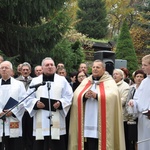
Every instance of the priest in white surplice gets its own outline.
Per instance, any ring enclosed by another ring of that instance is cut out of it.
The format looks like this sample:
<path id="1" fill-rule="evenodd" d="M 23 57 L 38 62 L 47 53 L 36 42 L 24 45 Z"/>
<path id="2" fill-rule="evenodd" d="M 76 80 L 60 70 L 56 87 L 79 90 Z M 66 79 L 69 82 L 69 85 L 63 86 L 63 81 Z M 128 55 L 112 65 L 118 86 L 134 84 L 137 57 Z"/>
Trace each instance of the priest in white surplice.
<path id="1" fill-rule="evenodd" d="M 141 83 L 138 89 L 136 91 L 133 100 L 130 100 L 128 104 L 130 105 L 128 106 L 133 106 L 134 110 L 134 113 L 137 112 L 138 118 L 138 150 L 146 150 L 150 149 L 150 132 L 149 134 L 150 128 L 150 113 L 149 115 L 149 119 L 147 115 L 142 114 L 142 112 L 147 110 L 148 112 L 150 109 L 150 54 L 145 56 L 142 59 L 142 68 L 145 74 L 147 74 L 147 76 Z"/>
<path id="2" fill-rule="evenodd" d="M 94 60 L 92 68 L 92 75 L 84 79 L 80 85 L 77 88 L 74 93 L 73 103 L 71 109 L 70 123 L 69 142 L 69 150 L 125 150 L 124 132 L 123 127 L 123 119 L 122 114 L 121 101 L 118 88 L 115 82 L 111 76 L 105 70 L 105 64 L 99 60 Z"/>
<path id="3" fill-rule="evenodd" d="M 21 103 L 16 107 L 10 111 L 8 110 L 10 109 L 16 104 L 20 101 L 23 100 L 25 95 L 26 95 L 26 91 L 24 86 L 23 83 L 11 77 L 13 69 L 12 66 L 11 62 L 7 61 L 3 61 L 0 65 L 1 74 L 2 78 L 0 80 L 0 117 L 4 116 L 4 112 L 6 117 L 6 120 L 3 125 L 3 121 L 4 120 L 0 119 L 0 138 L 3 137 L 2 143 L 0 144 L 0 150 L 4 149 L 5 146 L 5 150 L 22 150 L 22 143 L 21 145 L 22 139 L 22 117 L 24 113 L 25 110 L 23 106 L 23 102 Z M 9 102 L 8 104 L 8 99 L 10 103 L 11 101 L 11 106 Z M 5 129 L 3 132 L 3 128 L 5 127 Z M 3 149 L 1 146 L 4 146 Z"/>
<path id="4" fill-rule="evenodd" d="M 48 149 L 55 150 L 66 150 L 65 139 L 66 130 L 65 119 L 69 109 L 72 102 L 73 92 L 71 87 L 65 77 L 59 75 L 54 72 L 56 72 L 56 68 L 54 62 L 51 58 L 47 57 L 42 62 L 42 64 L 43 74 L 37 77 L 33 78 L 32 82 L 31 82 L 30 86 L 35 85 L 44 81 L 46 82 L 46 84 L 37 88 L 37 91 L 32 94 L 26 101 L 25 103 L 25 107 L 28 111 L 32 118 L 33 116 L 34 118 L 34 129 L 33 134 L 35 137 L 34 150 L 50 150 Z M 43 100 L 43 104 L 40 100 L 42 98 L 48 98 L 44 100 L 50 102 L 49 101 L 53 100 L 51 99 L 56 100 L 51 109 L 56 111 L 52 111 L 52 125 L 50 129 L 50 121 L 49 117 L 50 113 L 49 109 L 46 109 L 49 103 L 44 105 L 44 101 Z M 29 88 L 26 94 L 30 94 L 34 89 L 35 88 Z"/>

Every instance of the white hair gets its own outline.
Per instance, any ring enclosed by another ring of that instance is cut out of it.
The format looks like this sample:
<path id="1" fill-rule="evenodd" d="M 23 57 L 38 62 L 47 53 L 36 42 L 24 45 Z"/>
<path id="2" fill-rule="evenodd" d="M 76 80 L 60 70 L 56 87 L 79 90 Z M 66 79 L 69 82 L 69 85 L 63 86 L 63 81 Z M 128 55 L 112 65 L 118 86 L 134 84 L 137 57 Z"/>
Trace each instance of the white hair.
<path id="1" fill-rule="evenodd" d="M 8 63 L 10 67 L 11 70 L 13 70 L 13 67 L 11 62 L 6 60 L 7 61 L 3 61 L 0 65 L 0 67 L 1 69 L 1 65 L 4 63 Z"/>
<path id="2" fill-rule="evenodd" d="M 124 80 L 124 72 L 120 69 L 114 69 L 113 73 L 115 71 L 116 71 L 121 75 Z"/>

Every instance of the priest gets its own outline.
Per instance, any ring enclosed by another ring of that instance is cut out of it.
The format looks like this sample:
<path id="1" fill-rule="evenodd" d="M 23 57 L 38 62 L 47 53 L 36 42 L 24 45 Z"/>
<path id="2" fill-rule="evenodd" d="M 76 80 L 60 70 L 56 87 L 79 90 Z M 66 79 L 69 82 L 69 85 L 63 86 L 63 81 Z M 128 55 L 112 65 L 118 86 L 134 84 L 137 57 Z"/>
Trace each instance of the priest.
<path id="1" fill-rule="evenodd" d="M 105 64 L 100 60 L 94 60 L 92 68 L 92 75 L 83 80 L 82 82 L 75 91 L 74 94 L 73 105 L 72 103 L 70 122 L 69 145 L 69 150 L 121 150 L 125 150 L 124 132 L 123 125 L 122 111 L 121 100 L 119 94 L 118 88 L 115 82 L 109 74 L 105 70 Z"/>
<path id="2" fill-rule="evenodd" d="M 0 80 L 0 137 L 2 140 L 0 143 L 0 150 L 4 150 L 2 149 L 9 150 L 23 150 L 22 147 L 22 118 L 25 110 L 23 106 L 23 101 L 22 101 L 26 95 L 26 91 L 24 86 L 23 83 L 11 77 L 13 71 L 13 67 L 11 62 L 9 61 L 3 61 L 0 65 L 1 77 L 2 77 Z M 17 103 L 20 102 L 20 104 Z M 15 106 L 16 104 L 16 108 Z"/>
<path id="3" fill-rule="evenodd" d="M 65 119 L 69 109 L 72 102 L 73 92 L 71 87 L 65 78 L 65 77 L 59 75 L 55 73 L 56 69 L 55 64 L 52 58 L 46 57 L 48 58 L 43 59 L 42 64 L 43 74 L 37 77 L 33 78 L 33 79 L 30 85 L 31 88 L 28 89 L 27 94 L 29 94 L 35 90 L 37 90 L 26 100 L 25 104 L 25 108 L 29 111 L 30 116 L 34 118 L 33 136 L 35 137 L 34 150 L 50 150 L 48 149 L 55 150 L 66 150 L 65 139 L 66 130 Z"/>

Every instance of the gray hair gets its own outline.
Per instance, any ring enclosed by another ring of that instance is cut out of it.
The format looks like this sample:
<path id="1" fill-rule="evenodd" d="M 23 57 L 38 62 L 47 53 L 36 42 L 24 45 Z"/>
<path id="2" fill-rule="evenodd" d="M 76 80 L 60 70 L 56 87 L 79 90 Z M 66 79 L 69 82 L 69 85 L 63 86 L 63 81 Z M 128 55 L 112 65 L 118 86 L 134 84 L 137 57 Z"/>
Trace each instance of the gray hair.
<path id="1" fill-rule="evenodd" d="M 43 59 L 41 64 L 43 67 L 45 60 L 52 60 L 54 63 L 54 61 L 51 57 L 47 57 Z M 54 64 L 55 66 L 55 63 Z"/>
<path id="2" fill-rule="evenodd" d="M 23 66 L 28 66 L 28 67 L 31 71 L 31 66 L 28 62 L 24 62 L 21 67 L 22 70 Z"/>
<path id="3" fill-rule="evenodd" d="M 13 67 L 11 62 L 6 60 L 7 61 L 3 61 L 0 65 L 0 69 L 1 68 L 1 64 L 6 63 L 8 63 L 10 67 L 11 70 L 13 70 Z"/>
<path id="4" fill-rule="evenodd" d="M 99 62 L 103 64 L 102 65 L 105 69 L 106 65 L 105 62 L 101 61 L 103 60 L 97 59 L 95 61 L 94 59 L 93 65 L 95 62 Z"/>

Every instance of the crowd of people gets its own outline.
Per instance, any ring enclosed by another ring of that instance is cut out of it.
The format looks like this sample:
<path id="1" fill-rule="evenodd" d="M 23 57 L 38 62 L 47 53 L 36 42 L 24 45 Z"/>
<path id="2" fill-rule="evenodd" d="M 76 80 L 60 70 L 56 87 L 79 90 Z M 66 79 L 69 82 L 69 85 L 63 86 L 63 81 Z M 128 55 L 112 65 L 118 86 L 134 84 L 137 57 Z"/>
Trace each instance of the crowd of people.
<path id="1" fill-rule="evenodd" d="M 64 63 L 60 62 L 56 66 L 54 61 L 51 57 L 47 57 L 42 60 L 41 65 L 37 65 L 34 70 L 28 62 L 24 62 L 16 67 L 18 72 L 14 73 L 13 66 L 10 61 L 4 60 L 2 56 L 0 56 L 0 125 L 0 150 L 144 150 L 150 148 L 150 136 L 149 132 L 150 126 L 150 94 L 149 90 L 150 80 L 150 55 L 147 55 L 142 58 L 142 67 L 132 73 L 133 80 L 129 78 L 129 72 L 127 68 L 115 68 L 111 76 L 106 70 L 105 63 L 101 60 L 94 60 L 91 67 L 92 72 L 88 73 L 88 68 L 86 63 L 80 63 L 78 70 L 68 74 Z M 31 76 L 32 69 L 34 72 L 35 76 Z"/>

